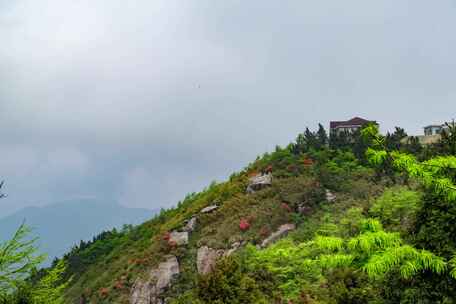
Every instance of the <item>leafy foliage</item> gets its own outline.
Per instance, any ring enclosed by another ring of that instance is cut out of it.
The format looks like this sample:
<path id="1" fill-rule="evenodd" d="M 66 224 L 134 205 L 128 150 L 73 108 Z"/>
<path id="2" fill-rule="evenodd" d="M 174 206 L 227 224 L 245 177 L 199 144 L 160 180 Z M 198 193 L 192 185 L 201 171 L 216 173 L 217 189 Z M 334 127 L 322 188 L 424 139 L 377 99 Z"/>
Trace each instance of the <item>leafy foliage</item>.
<path id="1" fill-rule="evenodd" d="M 31 229 L 22 224 L 16 232 L 12 239 L 6 242 L 0 246 L 0 303 L 9 304 L 21 303 L 42 304 L 64 304 L 63 292 L 68 283 L 62 282 L 62 274 L 65 270 L 65 265 L 62 261 L 50 270 L 40 279 L 36 282 L 31 281 L 31 277 L 37 266 L 45 259 L 45 255 L 36 255 L 35 239 L 29 240 L 24 240 Z"/>
<path id="2" fill-rule="evenodd" d="M 394 187 L 385 191 L 380 197 L 376 199 L 372 207 L 370 208 L 369 213 L 373 216 L 380 218 L 383 224 L 393 230 L 397 231 L 401 231 L 405 234 L 413 227 L 417 212 L 419 211 L 422 206 L 422 195 L 418 192 L 410 190 L 405 187 Z"/>
<path id="3" fill-rule="evenodd" d="M 4 294 L 9 293 L 15 289 L 20 283 L 24 281 L 39 264 L 44 261 L 45 256 L 36 254 L 37 250 L 35 246 L 36 239 L 26 240 L 27 235 L 29 234 L 30 230 L 25 224 L 21 224 L 21 225 L 10 240 L 0 245 L 0 294 Z"/>

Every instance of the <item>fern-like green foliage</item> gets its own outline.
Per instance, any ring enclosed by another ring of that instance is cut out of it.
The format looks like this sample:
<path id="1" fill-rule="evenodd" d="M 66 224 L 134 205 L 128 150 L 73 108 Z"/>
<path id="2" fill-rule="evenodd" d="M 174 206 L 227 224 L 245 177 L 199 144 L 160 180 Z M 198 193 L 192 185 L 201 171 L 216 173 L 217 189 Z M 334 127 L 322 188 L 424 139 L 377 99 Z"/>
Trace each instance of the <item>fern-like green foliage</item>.
<path id="1" fill-rule="evenodd" d="M 456 280 L 456 254 L 449 262 L 450 267 L 451 269 L 450 273 L 451 277 L 455 278 Z"/>
<path id="2" fill-rule="evenodd" d="M 353 238 L 348 241 L 348 248 L 352 251 L 369 255 L 373 254 L 376 252 L 399 246 L 401 244 L 401 240 L 398 233 L 390 233 L 383 231 L 378 231 L 376 232 L 365 232 Z"/>
<path id="3" fill-rule="evenodd" d="M 344 240 L 342 238 L 327 236 L 317 236 L 314 240 L 315 245 L 320 249 L 326 251 L 337 251 L 342 249 L 344 244 Z"/>
<path id="4" fill-rule="evenodd" d="M 388 189 L 379 197 L 375 201 L 373 205 L 369 210 L 369 214 L 380 219 L 386 227 L 398 231 L 406 231 L 411 226 L 416 214 L 422 205 L 422 195 L 415 191 L 410 190 L 405 187 L 395 187 Z"/>
<path id="5" fill-rule="evenodd" d="M 318 257 L 318 262 L 320 266 L 324 269 L 332 269 L 342 267 L 348 267 L 352 265 L 355 259 L 355 256 L 350 254 L 341 254 L 337 253 L 339 254 L 323 254 Z"/>
<path id="6" fill-rule="evenodd" d="M 36 284 L 33 288 L 31 293 L 34 304 L 63 304 L 64 302 L 63 294 L 66 287 L 68 286 L 69 282 L 61 282 L 63 272 L 64 273 L 66 266 L 62 259 Z"/>
<path id="7" fill-rule="evenodd" d="M 31 271 L 37 267 L 44 260 L 46 256 L 37 254 L 37 249 L 35 246 L 36 239 L 26 240 L 26 238 L 30 232 L 30 229 L 24 224 L 22 224 L 11 239 L 1 244 L 0 245 L 0 296 L 10 293 L 30 275 Z"/>
<path id="8" fill-rule="evenodd" d="M 27 227 L 23 223 L 16 232 L 12 239 L 0 245 L 0 303 L 21 303 L 44 304 L 64 304 L 63 293 L 68 283 L 62 282 L 62 275 L 65 270 L 65 264 L 61 261 L 39 280 L 33 284 L 28 280 L 33 272 L 46 257 L 43 255 L 37 254 L 37 250 L 34 244 L 37 239 L 25 240 L 31 230 Z"/>
<path id="9" fill-rule="evenodd" d="M 370 163 L 376 166 L 380 166 L 388 160 L 398 172 L 407 174 L 410 177 L 418 179 L 430 192 L 437 195 L 450 203 L 456 203 L 456 186 L 455 184 L 456 156 L 439 156 L 423 162 L 418 161 L 415 156 L 397 151 L 386 151 L 385 146 L 378 141 L 379 145 L 374 145 L 367 150 L 366 154 Z M 425 269 L 440 273 L 446 270 L 447 266 L 444 260 L 427 251 L 419 251 L 409 246 L 401 246 L 385 252 L 384 255 L 378 255 L 373 257 L 371 262 L 367 265 L 372 268 L 366 268 L 366 271 L 371 273 L 375 276 L 385 270 L 385 269 L 378 265 L 400 265 L 400 273 L 405 278 L 409 278 L 416 273 Z M 451 276 L 456 279 L 456 255 L 449 263 Z M 377 130 L 371 128 L 363 134 L 372 138 L 381 138 Z"/>
<path id="10" fill-rule="evenodd" d="M 394 271 L 400 273 L 402 278 L 409 279 L 423 271 L 431 271 L 440 274 L 447 270 L 447 263 L 441 258 L 425 250 L 420 250 L 404 244 L 398 233 L 384 231 L 381 222 L 376 219 L 369 218 L 361 220 L 358 226 L 360 231 L 356 236 L 349 238 L 344 238 L 333 236 L 324 236 L 318 235 L 311 241 L 295 244 L 289 240 L 283 240 L 270 247 L 263 250 L 258 250 L 251 246 L 247 249 L 250 256 L 248 263 L 252 267 L 265 267 L 283 282 L 279 286 L 284 294 L 295 297 L 300 288 L 295 287 L 310 281 L 317 283 L 323 277 L 326 270 L 333 270 L 339 268 L 346 268 L 357 269 L 366 273 L 369 278 L 376 280 L 383 278 L 387 274 Z"/>
<path id="11" fill-rule="evenodd" d="M 434 255 L 430 252 L 425 250 L 418 250 L 409 245 L 404 245 L 400 246 L 392 247 L 379 253 L 372 255 L 363 267 L 369 276 L 369 277 L 376 278 L 382 277 L 393 268 L 399 267 L 400 274 L 405 279 L 410 279 L 419 272 L 425 270 L 429 270 L 439 274 L 446 270 L 447 266 L 443 259 Z"/>
<path id="12" fill-rule="evenodd" d="M 401 173 L 406 173 L 411 177 L 419 179 L 423 185 L 452 202 L 456 201 L 456 187 L 454 183 L 454 170 L 456 170 L 456 156 L 441 156 L 422 162 L 418 161 L 415 156 L 397 151 L 387 151 L 385 146 L 384 139 L 379 133 L 377 128 L 370 126 L 363 130 L 363 137 L 370 140 L 371 144 L 366 153 L 368 161 L 373 165 L 379 167 L 389 161 L 395 169 Z"/>

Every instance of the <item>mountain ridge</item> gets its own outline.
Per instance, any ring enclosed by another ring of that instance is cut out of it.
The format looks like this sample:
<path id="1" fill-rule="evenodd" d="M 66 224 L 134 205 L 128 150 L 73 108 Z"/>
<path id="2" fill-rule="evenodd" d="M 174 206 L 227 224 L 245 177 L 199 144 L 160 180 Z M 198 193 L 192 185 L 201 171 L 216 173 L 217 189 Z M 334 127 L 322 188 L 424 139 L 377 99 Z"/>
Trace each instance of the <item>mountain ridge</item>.
<path id="1" fill-rule="evenodd" d="M 47 264 L 52 259 L 60 256 L 82 240 L 87 241 L 103 231 L 115 228 L 120 228 L 124 225 L 134 225 L 142 222 L 154 215 L 157 211 L 139 208 L 129 208 L 118 204 L 100 200 L 90 199 L 73 199 L 42 206 L 28 206 L 14 213 L 0 219 L 0 241 L 9 239 L 14 232 L 23 222 L 32 229 L 31 237 L 37 237 L 41 251 L 46 252 L 48 256 Z"/>

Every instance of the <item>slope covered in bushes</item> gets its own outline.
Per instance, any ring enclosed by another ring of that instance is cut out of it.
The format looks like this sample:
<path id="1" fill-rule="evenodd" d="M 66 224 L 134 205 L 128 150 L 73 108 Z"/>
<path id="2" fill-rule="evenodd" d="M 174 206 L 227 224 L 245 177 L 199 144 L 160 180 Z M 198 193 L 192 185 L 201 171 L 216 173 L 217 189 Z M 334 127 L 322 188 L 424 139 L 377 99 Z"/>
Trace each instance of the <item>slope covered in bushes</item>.
<path id="1" fill-rule="evenodd" d="M 329 144 L 325 133 L 308 131 L 298 137 L 296 142 L 260 157 L 240 172 L 234 174 L 225 182 L 212 184 L 202 192 L 190 194 L 173 209 L 164 210 L 156 217 L 141 225 L 104 233 L 90 242 L 77 246 L 63 258 L 68 266 L 63 278 L 71 280 L 65 294 L 68 303 L 133 303 L 132 292 L 138 289 L 138 282 L 146 281 L 151 272 L 170 256 L 178 260 L 179 272 L 160 292 L 160 299 L 166 299 L 167 303 L 430 303 L 451 303 L 456 299 L 454 273 L 456 240 L 453 233 L 456 212 L 451 188 L 455 181 L 453 157 L 445 156 L 447 150 L 433 147 L 423 150 L 400 142 L 401 138 L 393 135 L 381 136 L 373 128 L 366 128 L 362 137 L 360 133 L 347 135 L 341 140 L 334 136 Z M 218 254 L 217 265 L 203 274 L 198 268 L 200 248 Z M 253 175 L 272 173 L 272 184 L 252 192 L 246 191 Z M 185 225 L 192 219 L 197 220 L 188 240 L 181 245 L 173 241 L 171 232 L 186 231 Z M 274 243 L 269 241 L 285 224 L 295 229 Z M 212 212 L 200 213 L 207 206 L 218 206 Z M 440 155 L 440 161 L 421 162 Z M 405 158 L 410 152 L 416 155 Z"/>

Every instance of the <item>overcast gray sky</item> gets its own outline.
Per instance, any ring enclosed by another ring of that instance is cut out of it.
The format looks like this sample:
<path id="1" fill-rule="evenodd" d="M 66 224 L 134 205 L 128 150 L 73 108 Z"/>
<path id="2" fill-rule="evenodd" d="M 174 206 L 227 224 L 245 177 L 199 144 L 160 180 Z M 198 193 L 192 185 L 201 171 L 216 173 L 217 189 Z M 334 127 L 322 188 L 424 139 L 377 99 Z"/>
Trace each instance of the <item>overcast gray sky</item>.
<path id="1" fill-rule="evenodd" d="M 241 169 L 258 154 L 272 149 L 277 144 L 286 144 L 307 126 L 314 128 L 321 121 L 326 127 L 330 120 L 348 119 L 356 115 L 379 121 L 384 132 L 399 124 L 412 134 L 420 133 L 423 125 L 456 117 L 456 0 L 425 1 L 421 0 L 270 1 L 156 0 L 152 1 L 88 0 L 0 0 L 0 177 L 7 181 L 8 199 L 1 202 L 0 217 L 25 206 L 45 204 L 80 197 L 90 197 L 119 202 L 127 206 L 151 208 L 172 206 L 188 192 L 200 190 L 212 180 L 224 180 L 232 171 Z"/>

